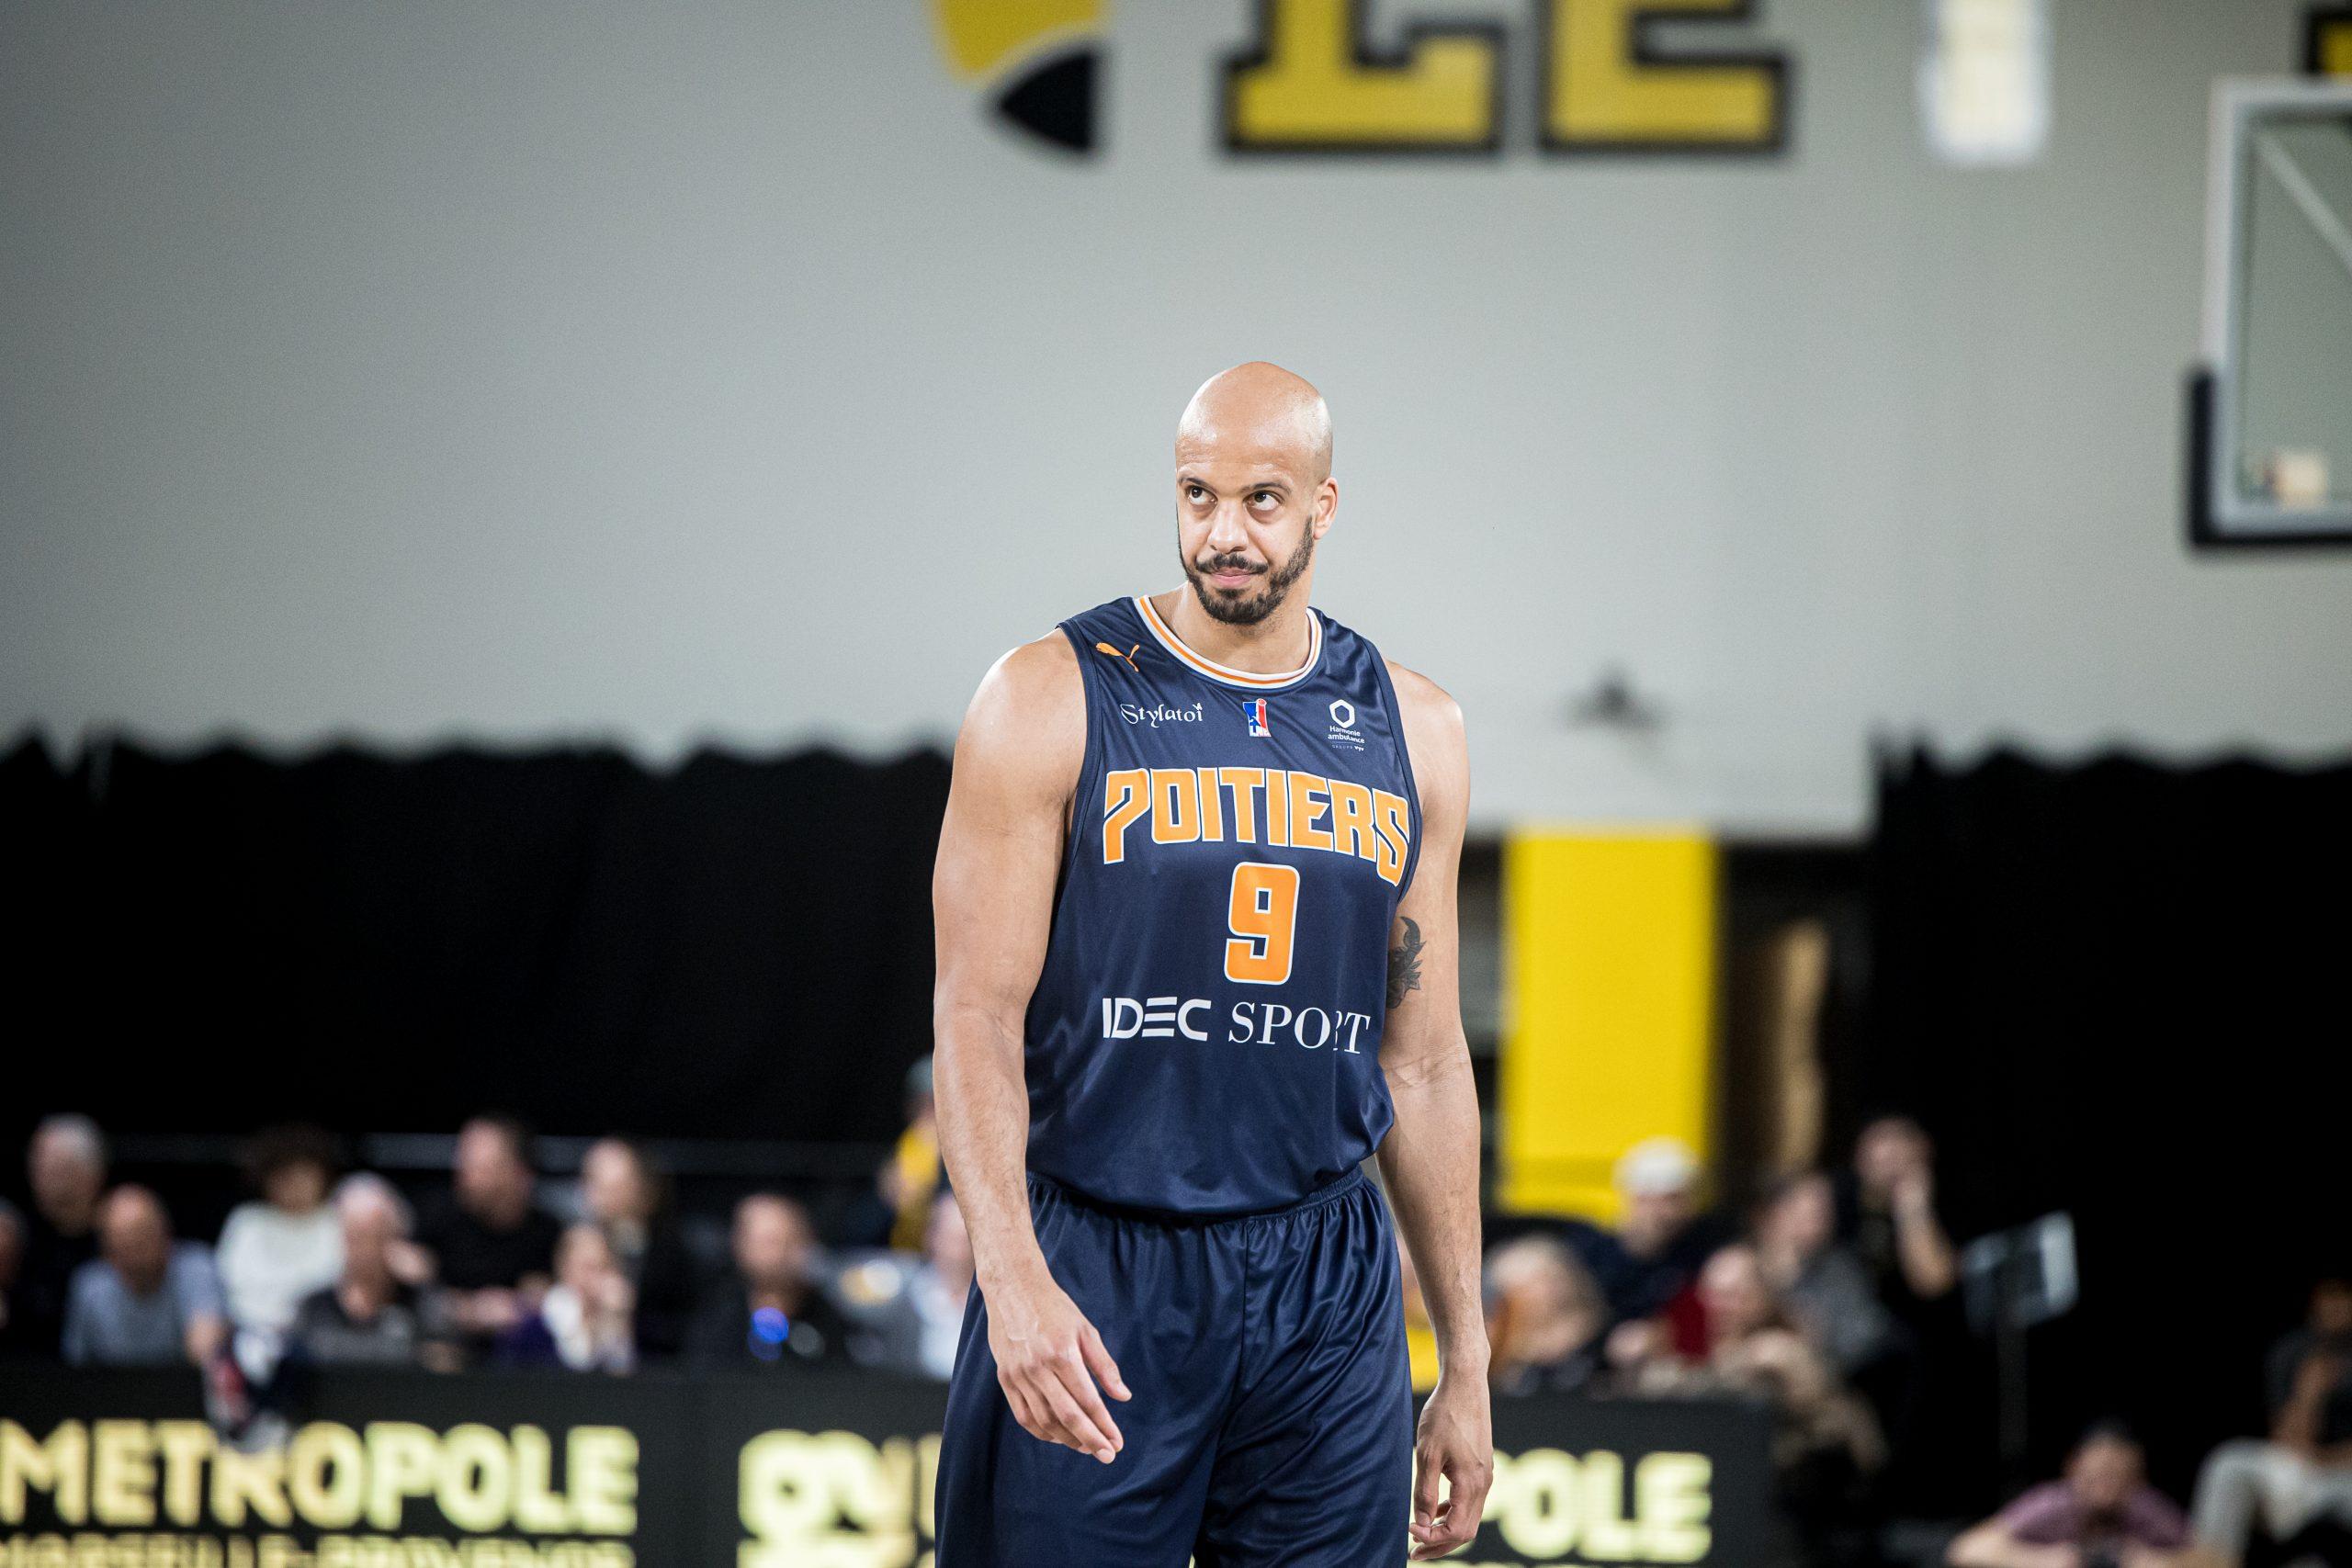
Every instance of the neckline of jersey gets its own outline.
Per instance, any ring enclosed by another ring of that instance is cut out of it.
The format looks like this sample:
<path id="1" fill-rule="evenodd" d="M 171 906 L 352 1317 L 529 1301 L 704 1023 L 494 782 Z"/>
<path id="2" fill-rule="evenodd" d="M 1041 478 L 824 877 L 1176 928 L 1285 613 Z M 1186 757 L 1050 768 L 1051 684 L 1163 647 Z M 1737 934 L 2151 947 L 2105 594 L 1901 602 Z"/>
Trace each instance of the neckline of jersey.
<path id="1" fill-rule="evenodd" d="M 1209 660 L 1191 649 L 1168 626 L 1146 595 L 1137 594 L 1131 600 L 1147 630 L 1170 654 L 1204 676 L 1228 685 L 1249 690 L 1268 691 L 1294 685 L 1310 675 L 1317 666 L 1324 645 L 1321 614 L 1309 607 L 1310 649 L 1305 663 L 1292 671 L 1271 674 L 1238 670 Z"/>

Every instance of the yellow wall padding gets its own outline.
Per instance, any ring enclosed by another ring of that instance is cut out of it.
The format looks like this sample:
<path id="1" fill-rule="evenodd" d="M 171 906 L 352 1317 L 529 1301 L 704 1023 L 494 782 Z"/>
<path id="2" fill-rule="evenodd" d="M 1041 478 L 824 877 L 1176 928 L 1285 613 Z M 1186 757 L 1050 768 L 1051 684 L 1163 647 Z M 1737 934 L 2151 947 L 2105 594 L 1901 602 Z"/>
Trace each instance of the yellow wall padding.
<path id="1" fill-rule="evenodd" d="M 1571 1213 L 1610 1222 L 1619 1211 L 1611 1174 L 1617 1157 L 1642 1138 L 1671 1134 L 1706 1159 L 1709 1147 L 1716 947 L 1717 851 L 1710 838 L 1691 829 L 1570 829 L 1517 832 L 1507 841 L 1504 864 L 1505 1026 L 1498 1081 L 1499 1202 L 1508 1212 Z"/>

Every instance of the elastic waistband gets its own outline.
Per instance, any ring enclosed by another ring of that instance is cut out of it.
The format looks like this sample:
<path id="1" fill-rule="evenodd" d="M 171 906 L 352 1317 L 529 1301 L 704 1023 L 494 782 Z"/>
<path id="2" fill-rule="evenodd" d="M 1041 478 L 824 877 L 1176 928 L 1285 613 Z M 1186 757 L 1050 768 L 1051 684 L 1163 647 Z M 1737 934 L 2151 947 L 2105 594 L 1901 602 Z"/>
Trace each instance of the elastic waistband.
<path id="1" fill-rule="evenodd" d="M 1114 1203 L 1100 1200 L 1071 1186 L 1034 1171 L 1027 1176 L 1031 1190 L 1111 1217 L 1170 1227 L 1204 1228 L 1275 1219 L 1297 1214 L 1336 1201 L 1369 1184 L 1363 1167 L 1356 1167 L 1336 1180 L 1291 1203 L 1261 1210 L 1206 1213 L 1162 1210 Z"/>

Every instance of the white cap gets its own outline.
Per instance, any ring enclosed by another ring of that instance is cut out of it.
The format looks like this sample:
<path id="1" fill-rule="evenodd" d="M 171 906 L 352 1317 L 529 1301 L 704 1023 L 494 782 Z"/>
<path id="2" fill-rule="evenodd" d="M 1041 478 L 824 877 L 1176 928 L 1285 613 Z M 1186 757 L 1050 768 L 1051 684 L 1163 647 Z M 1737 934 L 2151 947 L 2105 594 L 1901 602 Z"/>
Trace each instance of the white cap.
<path id="1" fill-rule="evenodd" d="M 1614 1182 L 1620 1192 L 1629 1197 L 1654 1196 L 1691 1188 L 1700 1173 L 1699 1162 L 1690 1148 L 1679 1139 L 1662 1134 L 1638 1142 L 1620 1157 L 1614 1168 Z"/>

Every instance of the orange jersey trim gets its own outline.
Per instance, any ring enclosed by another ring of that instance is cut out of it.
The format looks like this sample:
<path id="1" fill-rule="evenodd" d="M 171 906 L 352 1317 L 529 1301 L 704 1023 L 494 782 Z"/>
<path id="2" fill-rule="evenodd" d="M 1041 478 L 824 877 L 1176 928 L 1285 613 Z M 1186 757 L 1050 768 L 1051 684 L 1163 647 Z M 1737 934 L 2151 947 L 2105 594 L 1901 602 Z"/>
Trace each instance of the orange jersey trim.
<path id="1" fill-rule="evenodd" d="M 1321 616 L 1309 609 L 1310 648 L 1306 663 L 1291 672 L 1266 674 L 1241 671 L 1210 660 L 1190 649 L 1167 626 L 1147 596 L 1138 595 L 1133 600 L 1148 630 L 1166 651 L 1202 673 L 1226 683 L 1250 689 L 1270 689 L 1290 685 L 1306 678 L 1317 667 L 1322 649 Z"/>

